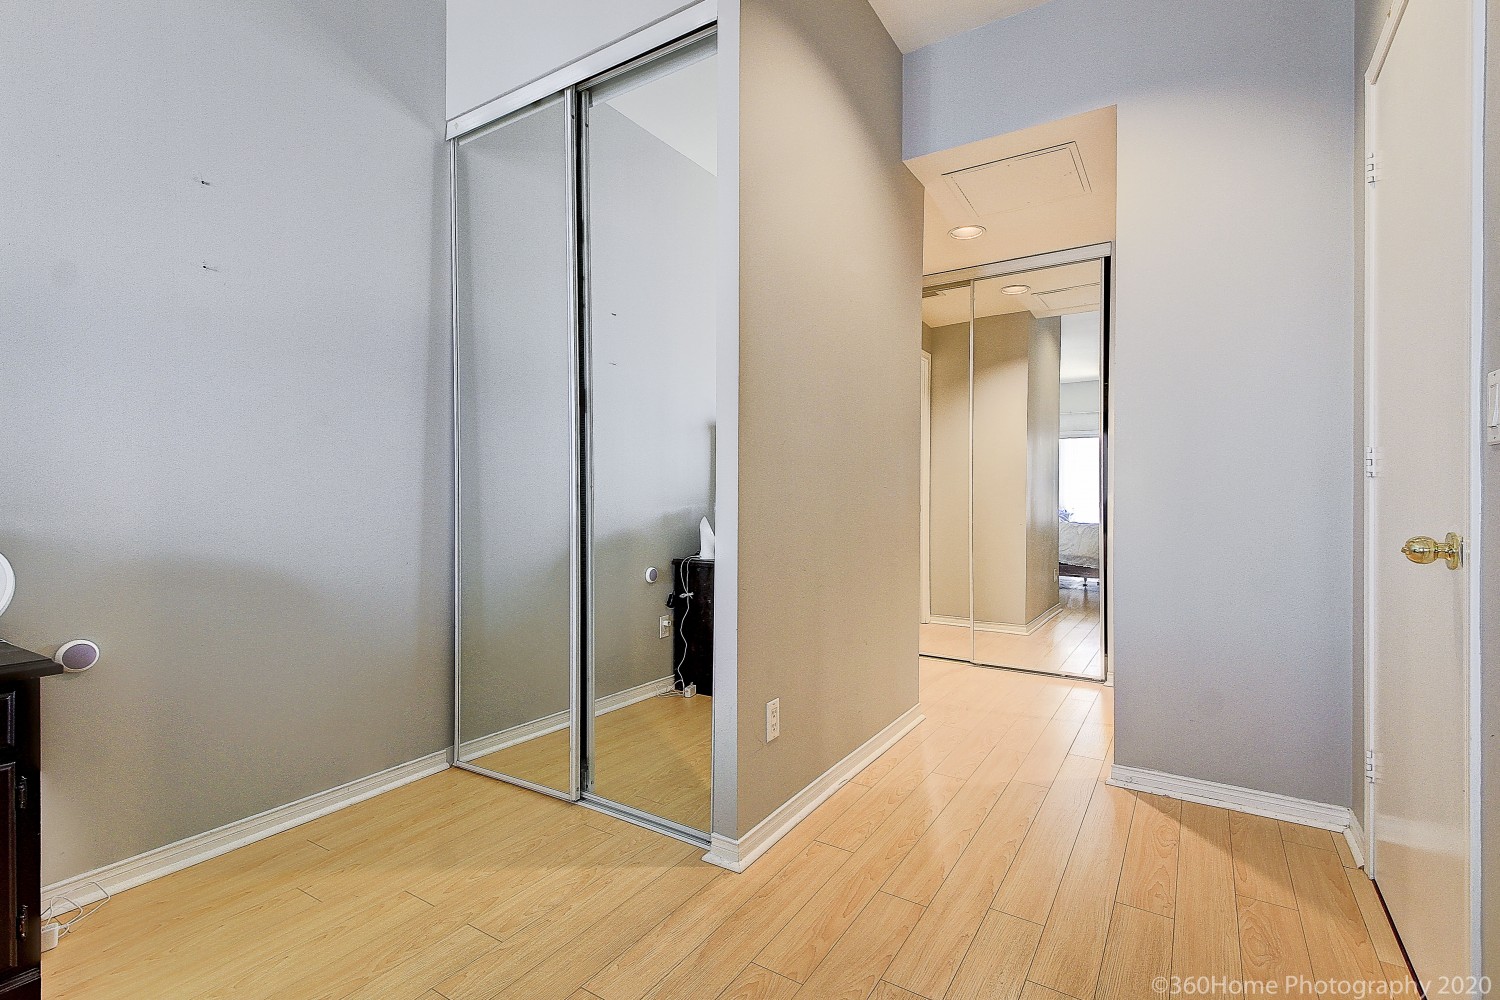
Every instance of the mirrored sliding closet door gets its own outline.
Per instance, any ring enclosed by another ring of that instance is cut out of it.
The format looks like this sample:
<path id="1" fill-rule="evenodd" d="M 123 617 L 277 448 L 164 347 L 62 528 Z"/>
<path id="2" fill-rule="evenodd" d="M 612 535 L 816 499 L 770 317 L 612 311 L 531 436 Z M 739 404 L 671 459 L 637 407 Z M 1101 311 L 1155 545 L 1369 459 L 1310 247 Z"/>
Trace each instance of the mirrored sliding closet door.
<path id="1" fill-rule="evenodd" d="M 578 672 L 576 419 L 571 170 L 571 115 L 568 100 L 560 97 L 457 140 L 453 151 L 456 336 L 458 659 L 457 761 L 554 793 L 577 798 L 577 742 L 573 716 L 575 678 Z"/>
<path id="2" fill-rule="evenodd" d="M 1105 260 L 1085 259 L 1027 270 L 994 265 L 928 291 L 924 304 L 923 348 L 931 374 L 924 386 L 928 567 L 930 602 L 921 630 L 923 654 L 1040 672 L 1105 679 L 1102 591 L 1105 544 Z M 958 593 L 948 582 L 966 572 L 968 609 L 955 614 Z M 960 299 L 971 308 L 966 317 L 956 315 Z"/>
<path id="3" fill-rule="evenodd" d="M 584 107 L 589 405 L 588 595 L 591 611 L 589 748 L 584 791 L 694 831 L 709 829 L 712 679 L 707 669 L 712 640 L 713 553 L 703 551 L 701 525 L 714 522 L 716 101 L 714 41 L 711 37 L 593 86 Z"/>
<path id="4" fill-rule="evenodd" d="M 706 842 L 711 807 L 716 387 L 715 329 L 717 153 L 714 36 L 710 34 L 677 43 L 454 142 L 459 629 L 456 758 L 460 765 L 602 808 L 686 838 Z"/>
<path id="5" fill-rule="evenodd" d="M 969 490 L 972 283 L 963 283 L 926 292 L 923 302 L 923 421 L 925 445 L 923 449 L 923 525 L 926 542 L 923 570 L 924 617 L 920 635 L 922 655 L 962 660 L 972 657 L 970 534 L 971 527 Z"/>

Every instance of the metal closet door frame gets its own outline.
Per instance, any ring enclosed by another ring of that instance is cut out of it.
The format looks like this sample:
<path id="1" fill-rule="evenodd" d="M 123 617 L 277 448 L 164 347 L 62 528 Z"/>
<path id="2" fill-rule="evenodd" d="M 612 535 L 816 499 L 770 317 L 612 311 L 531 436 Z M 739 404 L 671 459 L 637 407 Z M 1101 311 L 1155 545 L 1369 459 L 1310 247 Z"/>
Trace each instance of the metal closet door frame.
<path id="1" fill-rule="evenodd" d="M 497 779 L 565 801 L 580 801 L 582 746 L 580 728 L 582 697 L 582 660 L 581 636 L 582 572 L 581 503 L 582 489 L 580 393 L 580 311 L 578 175 L 579 163 L 576 86 L 448 139 L 450 332 L 452 361 L 452 420 L 451 455 L 454 489 L 453 509 L 454 539 L 452 568 L 454 620 L 453 637 L 454 677 L 452 766 Z M 565 791 L 461 761 L 463 548 L 461 434 L 463 415 L 461 388 L 462 356 L 459 299 L 459 256 L 458 151 L 461 144 L 541 110 L 560 99 L 564 105 L 565 151 L 566 280 L 569 306 L 568 316 L 570 409 L 572 416 L 569 462 L 571 482 L 569 557 L 569 782 Z"/>
<path id="2" fill-rule="evenodd" d="M 594 502 L 592 467 L 592 340 L 589 303 L 587 107 L 590 88 L 717 35 L 715 22 L 516 111 L 454 136 L 449 140 L 450 282 L 450 326 L 452 361 L 452 451 L 454 494 L 453 602 L 455 608 L 453 642 L 454 669 L 453 740 L 449 761 L 453 766 L 607 813 L 697 846 L 709 847 L 711 831 L 698 831 L 588 791 L 594 762 L 595 642 L 592 524 Z M 560 98 L 565 103 L 566 151 L 567 278 L 569 303 L 571 448 L 569 679 L 569 787 L 566 792 L 460 761 L 462 688 L 462 475 L 460 442 L 463 414 L 460 376 L 462 369 L 459 273 L 458 145 L 548 106 Z"/>
<path id="3" fill-rule="evenodd" d="M 575 309 L 578 317 L 575 356 L 577 360 L 576 407 L 581 478 L 576 495 L 581 546 L 578 565 L 582 576 L 582 644 L 580 670 L 574 675 L 580 701 L 576 702 L 577 735 L 581 735 L 580 766 L 575 772 L 581 804 L 697 846 L 709 848 L 711 830 L 700 831 L 595 793 L 591 788 L 596 757 L 595 583 L 592 572 L 595 498 L 593 469 L 592 328 L 590 251 L 589 148 L 588 119 L 591 90 L 620 76 L 656 62 L 669 59 L 678 52 L 717 37 L 716 22 L 685 35 L 570 88 L 574 188 L 572 200 L 576 210 L 571 223 L 576 254 L 573 266 L 577 276 Z"/>

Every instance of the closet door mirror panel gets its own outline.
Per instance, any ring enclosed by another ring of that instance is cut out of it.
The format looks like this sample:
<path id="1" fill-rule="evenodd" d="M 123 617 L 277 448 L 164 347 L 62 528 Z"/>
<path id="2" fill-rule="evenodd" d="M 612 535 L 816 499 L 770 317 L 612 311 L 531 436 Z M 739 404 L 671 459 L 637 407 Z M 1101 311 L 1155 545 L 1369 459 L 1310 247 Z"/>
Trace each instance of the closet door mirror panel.
<path id="1" fill-rule="evenodd" d="M 588 792 L 697 832 L 709 829 L 711 709 L 710 685 L 712 561 L 702 550 L 700 524 L 714 521 L 717 137 L 714 40 L 709 37 L 598 84 L 585 94 L 585 228 L 588 350 L 590 639 L 593 711 Z"/>
<path id="2" fill-rule="evenodd" d="M 922 349 L 927 360 L 924 366 L 926 412 L 923 422 L 927 435 L 923 480 L 928 538 L 925 567 L 927 604 L 922 610 L 920 653 L 927 656 L 963 660 L 971 659 L 970 474 L 971 343 L 972 285 L 967 282 L 930 291 L 923 298 Z"/>
<path id="3" fill-rule="evenodd" d="M 576 358 L 571 226 L 571 116 L 567 99 L 560 97 L 456 142 L 454 153 L 456 294 L 459 631 L 457 749 L 460 762 L 575 798 L 572 712 L 575 657 Z"/>
<path id="4" fill-rule="evenodd" d="M 972 539 L 974 662 L 1083 677 L 1100 670 L 1099 585 L 1102 551 L 1101 480 L 1102 357 L 1100 336 L 1103 293 L 1101 261 L 1090 260 L 974 281 L 972 448 Z"/>

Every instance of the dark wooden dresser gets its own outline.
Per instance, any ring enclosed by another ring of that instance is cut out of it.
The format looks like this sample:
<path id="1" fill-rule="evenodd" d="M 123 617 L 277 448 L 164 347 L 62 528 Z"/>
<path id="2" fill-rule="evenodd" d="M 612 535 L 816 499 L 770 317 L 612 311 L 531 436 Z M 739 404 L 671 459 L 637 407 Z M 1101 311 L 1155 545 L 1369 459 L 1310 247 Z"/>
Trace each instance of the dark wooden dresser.
<path id="1" fill-rule="evenodd" d="M 63 673 L 63 668 L 45 656 L 0 641 L 0 898 L 0 1000 L 41 1000 L 40 915 L 41 908 L 39 774 L 40 752 L 39 682 L 42 677 Z"/>

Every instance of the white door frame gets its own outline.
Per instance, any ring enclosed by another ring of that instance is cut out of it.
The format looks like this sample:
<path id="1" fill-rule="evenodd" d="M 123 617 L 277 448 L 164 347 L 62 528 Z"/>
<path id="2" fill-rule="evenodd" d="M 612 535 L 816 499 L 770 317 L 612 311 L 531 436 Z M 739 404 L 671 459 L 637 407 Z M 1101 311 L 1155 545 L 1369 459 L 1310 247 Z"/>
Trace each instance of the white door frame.
<path id="1" fill-rule="evenodd" d="M 1469 595 L 1467 700 L 1468 752 L 1469 916 L 1472 975 L 1482 975 L 1481 814 L 1482 686 L 1481 493 L 1484 434 L 1477 417 L 1484 412 L 1485 376 L 1483 365 L 1484 311 L 1484 230 L 1485 2 L 1469 0 L 1473 29 L 1473 135 L 1471 249 L 1470 416 L 1468 432 L 1469 522 L 1466 528 L 1464 568 Z M 1410 0 L 1394 0 L 1365 76 L 1365 144 L 1367 181 L 1377 167 L 1374 105 L 1378 99 L 1375 85 Z M 1364 590 L 1364 676 L 1366 761 L 1373 752 L 1375 735 L 1374 588 L 1367 575 Z M 1366 210 L 1364 280 L 1364 342 L 1371 343 L 1374 336 L 1374 286 L 1371 277 L 1376 222 Z M 1364 811 L 1366 874 L 1373 879 L 1378 874 L 1374 803 L 1367 772 Z M 1372 528 L 1372 496 L 1367 477 L 1364 492 L 1364 566 L 1373 566 L 1377 555 Z M 1374 361 L 1367 351 L 1364 375 L 1366 385 L 1373 385 Z M 1370 438 L 1373 409 L 1366 400 L 1364 417 L 1367 442 Z M 1364 204 L 1368 206 L 1371 193 L 1367 182 Z"/>

